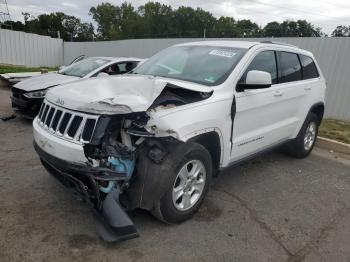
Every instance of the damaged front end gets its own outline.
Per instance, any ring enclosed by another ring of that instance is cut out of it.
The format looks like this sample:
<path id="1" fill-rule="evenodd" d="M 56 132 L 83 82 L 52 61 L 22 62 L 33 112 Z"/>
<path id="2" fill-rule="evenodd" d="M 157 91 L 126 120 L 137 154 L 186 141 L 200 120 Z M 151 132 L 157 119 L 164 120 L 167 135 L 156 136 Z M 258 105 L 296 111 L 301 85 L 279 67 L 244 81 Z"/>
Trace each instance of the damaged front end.
<path id="1" fill-rule="evenodd" d="M 171 146 L 181 142 L 171 137 L 165 137 L 157 138 L 155 133 L 147 131 L 148 127 L 146 127 L 149 117 L 145 112 L 122 115 L 108 116 L 100 117 L 93 136 L 90 143 L 84 145 L 84 153 L 88 160 L 89 172 L 97 187 L 99 196 L 99 200 L 95 208 L 94 215 L 98 232 L 104 240 L 108 242 L 127 239 L 138 236 L 137 232 L 132 222 L 125 211 L 131 211 L 137 208 L 152 209 L 152 205 L 155 199 L 162 194 L 162 190 L 157 180 L 148 176 L 147 171 L 142 165 L 145 161 L 150 162 L 156 165 L 162 162 L 171 149 Z"/>
<path id="2" fill-rule="evenodd" d="M 90 143 L 84 145 L 84 152 L 90 167 L 94 171 L 93 176 L 98 186 L 101 201 L 95 213 L 98 231 L 106 241 L 113 241 L 137 236 L 136 229 L 125 212 L 140 208 L 151 210 L 155 201 L 161 197 L 166 188 L 166 182 L 161 181 L 166 178 L 155 177 L 148 173 L 147 167 L 151 165 L 160 165 L 173 147 L 182 142 L 176 138 L 176 132 L 171 130 L 158 130 L 156 126 L 150 126 L 150 112 L 157 110 L 164 110 L 209 98 L 211 94 L 182 89 L 171 86 L 163 90 L 146 112 L 126 113 L 122 112 L 115 115 L 105 115 L 100 117 Z M 114 105 L 104 103 L 102 105 L 107 107 L 109 113 Z M 116 108 L 120 108 L 119 103 Z"/>
<path id="3" fill-rule="evenodd" d="M 88 164 L 93 172 L 93 177 L 97 184 L 101 200 L 94 213 L 97 230 L 104 240 L 108 242 L 132 238 L 138 236 L 136 229 L 124 210 L 129 210 L 127 201 L 121 199 L 129 187 L 136 164 L 136 157 L 137 151 L 131 138 L 125 131 L 124 127 L 132 121 L 124 116 L 101 116 L 93 136 L 90 143 L 84 145 L 84 152 L 88 160 Z M 128 116 L 137 120 L 140 116 Z"/>
<path id="4" fill-rule="evenodd" d="M 153 81 L 155 86 L 159 86 L 158 91 L 148 95 L 144 96 L 134 90 L 124 94 L 119 94 L 114 97 L 80 104 L 77 110 L 86 114 L 98 115 L 96 125 L 88 141 L 81 140 L 87 162 L 78 164 L 64 161 L 46 153 L 43 149 L 44 145 L 34 145 L 45 167 L 64 184 L 74 190 L 78 196 L 93 207 L 97 230 L 103 239 L 109 242 L 133 238 L 138 236 L 137 230 L 126 212 L 139 208 L 152 211 L 155 202 L 162 198 L 169 182 L 166 174 L 162 177 L 149 170 L 156 170 L 163 163 L 167 156 L 178 144 L 183 143 L 178 137 L 176 130 L 162 126 L 157 126 L 157 121 L 153 117 L 153 113 L 208 99 L 213 93 L 182 88 L 173 84 L 161 82 L 157 84 L 155 78 L 147 81 Z"/>

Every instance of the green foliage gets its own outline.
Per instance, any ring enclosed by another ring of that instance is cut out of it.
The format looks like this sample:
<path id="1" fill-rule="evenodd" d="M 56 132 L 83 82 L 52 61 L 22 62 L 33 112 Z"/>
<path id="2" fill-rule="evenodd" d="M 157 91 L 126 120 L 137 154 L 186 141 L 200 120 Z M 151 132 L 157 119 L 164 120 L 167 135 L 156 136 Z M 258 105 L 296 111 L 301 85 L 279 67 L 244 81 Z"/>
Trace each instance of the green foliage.
<path id="1" fill-rule="evenodd" d="M 12 29 L 17 31 L 21 31 L 56 37 L 60 34 L 60 37 L 66 41 L 92 41 L 94 38 L 94 26 L 90 23 L 82 23 L 80 19 L 73 16 L 67 15 L 61 12 L 46 14 L 42 14 L 35 18 L 28 13 L 22 13 L 25 22 L 23 23 L 19 21 L 14 22 L 10 21 L 4 22 L 12 25 Z"/>
<path id="2" fill-rule="evenodd" d="M 236 20 L 232 17 L 223 17 L 215 18 L 211 13 L 199 8 L 195 9 L 191 7 L 181 6 L 175 10 L 171 6 L 155 2 L 148 2 L 136 9 L 130 4 L 125 2 L 120 6 L 116 6 L 109 3 L 102 3 L 90 9 L 90 14 L 97 24 L 98 39 L 107 40 L 134 38 L 165 38 L 170 37 L 175 38 L 180 37 L 184 38 L 189 37 L 208 37 L 267 37 L 274 37 L 291 36 L 289 37 L 323 36 L 321 29 L 304 20 L 292 21 L 287 20 L 281 23 L 276 22 L 272 22 L 261 28 L 255 23 L 248 19 L 240 20 Z"/>
<path id="3" fill-rule="evenodd" d="M 350 144 L 350 123 L 348 122 L 332 119 L 324 119 L 321 125 L 319 130 L 319 134 L 320 136 L 336 140 L 342 142 Z"/>
<path id="4" fill-rule="evenodd" d="M 261 35 L 261 31 L 262 31 L 259 26 L 255 23 L 254 23 L 249 20 L 244 19 L 244 20 L 237 21 L 237 26 L 243 37 L 260 37 Z"/>
<path id="5" fill-rule="evenodd" d="M 350 37 L 350 26 L 348 27 L 341 25 L 339 27 L 338 25 L 334 31 L 333 31 L 331 35 L 334 37 Z"/>
<path id="6" fill-rule="evenodd" d="M 5 65 L 0 65 L 0 74 L 9 73 L 15 73 L 32 72 L 38 72 L 42 69 L 41 68 L 25 67 L 21 66 Z M 50 71 L 56 71 L 59 69 L 55 67 L 54 68 L 50 68 L 44 67 L 44 68 L 49 70 Z"/>
<path id="7" fill-rule="evenodd" d="M 56 37 L 59 31 L 62 38 L 66 41 L 116 40 L 120 39 L 141 38 L 170 38 L 187 37 L 198 38 L 203 36 L 220 38 L 243 37 L 315 37 L 324 36 L 321 29 L 304 20 L 296 20 L 298 21 L 287 20 L 281 23 L 275 21 L 269 23 L 263 28 L 248 19 L 236 20 L 232 17 L 228 17 L 222 16 L 218 18 L 214 17 L 211 13 L 200 8 L 195 9 L 191 7 L 181 6 L 175 10 L 169 5 L 151 1 L 136 8 L 131 3 L 125 2 L 119 5 L 115 5 L 107 2 L 103 2 L 90 8 L 89 14 L 96 23 L 96 34 L 92 24 L 83 22 L 78 18 L 60 12 L 48 14 L 44 14 L 34 17 L 27 13 L 22 13 L 24 20 L 24 25 L 21 21 L 10 22 L 14 30 L 24 31 L 29 32 Z M 338 26 L 331 36 L 350 36 L 350 28 L 342 26 Z"/>
<path id="8" fill-rule="evenodd" d="M 113 40 L 118 38 L 118 19 L 117 19 L 119 11 L 119 7 L 113 5 L 109 3 L 103 3 L 95 7 L 91 7 L 89 14 L 90 14 L 97 24 L 98 25 L 97 30 L 99 34 L 99 38 L 102 40 Z"/>
<path id="9" fill-rule="evenodd" d="M 274 21 L 267 24 L 262 30 L 262 35 L 266 37 L 319 37 L 324 35 L 321 31 L 321 29 L 313 25 L 305 20 L 299 20 L 295 21 L 287 20 L 285 22 L 279 23 Z"/>

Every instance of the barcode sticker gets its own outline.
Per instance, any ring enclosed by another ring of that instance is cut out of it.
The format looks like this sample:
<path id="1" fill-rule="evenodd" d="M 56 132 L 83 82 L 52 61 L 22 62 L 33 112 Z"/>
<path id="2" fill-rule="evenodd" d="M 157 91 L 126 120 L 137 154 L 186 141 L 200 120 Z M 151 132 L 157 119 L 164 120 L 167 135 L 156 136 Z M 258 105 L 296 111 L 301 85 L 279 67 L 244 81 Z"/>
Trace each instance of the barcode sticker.
<path id="1" fill-rule="evenodd" d="M 105 64 L 106 62 L 106 60 L 96 60 L 95 62 L 98 64 Z"/>
<path id="2" fill-rule="evenodd" d="M 220 56 L 224 57 L 231 58 L 236 55 L 236 52 L 223 50 L 213 50 L 208 54 L 213 55 Z"/>

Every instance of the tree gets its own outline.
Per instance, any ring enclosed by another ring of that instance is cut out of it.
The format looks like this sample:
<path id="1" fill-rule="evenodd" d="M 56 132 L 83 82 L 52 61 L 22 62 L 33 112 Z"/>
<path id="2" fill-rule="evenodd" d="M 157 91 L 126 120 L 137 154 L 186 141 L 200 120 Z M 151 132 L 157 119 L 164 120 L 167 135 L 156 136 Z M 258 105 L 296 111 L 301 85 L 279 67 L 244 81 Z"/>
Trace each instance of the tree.
<path id="1" fill-rule="evenodd" d="M 138 13 L 130 3 L 125 2 L 120 6 L 119 11 L 118 18 L 118 22 L 121 33 L 121 37 L 124 38 L 136 38 L 143 33 L 142 30 L 142 26 L 143 26 L 141 17 Z"/>
<path id="2" fill-rule="evenodd" d="M 333 31 L 331 35 L 334 37 L 350 37 L 350 26 L 348 27 L 342 25 L 338 25 L 340 26 L 337 26 L 335 30 Z"/>
<path id="3" fill-rule="evenodd" d="M 241 36 L 246 37 L 259 37 L 261 34 L 261 30 L 259 26 L 255 23 L 254 24 L 251 20 L 243 19 L 245 20 L 241 20 L 237 21 L 237 27 L 240 32 L 241 32 Z"/>
<path id="4" fill-rule="evenodd" d="M 174 27 L 173 26 L 173 22 L 174 14 L 171 6 L 166 5 L 155 2 L 149 2 L 144 5 L 139 7 L 138 12 L 143 18 L 143 32 L 146 38 L 151 37 L 167 37 L 172 35 Z"/>
<path id="5" fill-rule="evenodd" d="M 241 35 L 241 33 L 238 27 L 237 26 L 236 21 L 231 17 L 226 17 L 222 16 L 216 21 L 215 26 L 215 36 L 218 37 L 223 37 L 227 38 L 234 37 L 240 37 Z"/>
<path id="6" fill-rule="evenodd" d="M 194 36 L 192 35 L 197 33 L 195 28 L 195 12 L 194 8 L 181 6 L 176 11 L 174 15 L 175 33 L 177 37 L 192 37 Z"/>
<path id="7" fill-rule="evenodd" d="M 28 13 L 22 13 L 25 22 L 24 24 L 18 21 L 14 23 L 13 29 L 23 31 L 54 37 L 58 37 L 58 31 L 60 32 L 60 36 L 66 41 L 78 40 L 81 41 L 86 41 L 94 39 L 94 29 L 92 24 L 82 23 L 80 19 L 73 16 L 67 15 L 61 12 L 46 14 L 42 14 L 37 17 L 33 17 Z"/>
<path id="8" fill-rule="evenodd" d="M 316 27 L 310 23 L 305 20 L 299 20 L 295 21 L 287 20 L 281 23 L 275 22 L 271 22 L 266 25 L 263 29 L 263 35 L 266 37 L 318 37 L 323 36 L 323 33 L 322 33 L 320 28 Z"/>
<path id="9" fill-rule="evenodd" d="M 93 27 L 92 23 L 81 23 L 77 30 L 76 34 L 74 36 L 74 41 L 92 41 L 95 39 L 94 26 Z"/>
<path id="10" fill-rule="evenodd" d="M 317 37 L 324 36 L 324 33 L 322 33 L 321 28 L 315 26 L 305 20 L 299 20 L 297 21 L 299 33 L 298 36 L 305 37 Z"/>
<path id="11" fill-rule="evenodd" d="M 312 37 L 323 36 L 321 29 L 304 20 L 286 20 L 280 23 L 275 21 L 269 23 L 263 28 L 259 27 L 256 23 L 248 19 L 236 20 L 232 17 L 223 16 L 216 18 L 211 13 L 200 8 L 195 8 L 183 6 L 174 9 L 169 5 L 151 1 L 136 8 L 131 3 L 125 2 L 119 5 L 114 5 L 110 3 L 104 2 L 90 8 L 89 14 L 97 25 L 97 34 L 95 34 L 93 23 L 84 23 L 79 18 L 65 14 L 60 12 L 48 14 L 44 14 L 34 17 L 28 13 L 22 13 L 24 20 L 24 25 L 21 21 L 11 22 L 7 22 L 15 30 L 30 32 L 53 37 L 57 37 L 59 31 L 62 38 L 66 41 L 112 40 L 134 38 L 196 37 L 200 38 L 204 36 L 209 37 L 223 37 L 227 38 L 240 37 Z M 338 26 L 331 35 L 333 36 L 350 36 L 350 27 Z"/>
<path id="12" fill-rule="evenodd" d="M 203 36 L 204 32 L 204 29 L 207 33 L 205 34 L 209 37 L 212 37 L 211 32 L 213 31 L 215 23 L 216 23 L 216 19 L 211 13 L 204 10 L 200 8 L 197 8 L 195 11 L 195 19 L 194 30 L 199 33 L 199 37 L 201 37 Z"/>
<path id="13" fill-rule="evenodd" d="M 96 7 L 91 7 L 89 13 L 95 21 L 97 23 L 98 27 L 97 26 L 98 37 L 102 40 L 111 40 L 118 39 L 119 34 L 120 32 L 118 26 L 118 21 L 117 19 L 119 11 L 119 8 L 109 3 L 103 3 L 101 4 L 100 4 Z"/>
<path id="14" fill-rule="evenodd" d="M 32 17 L 28 12 L 22 12 L 22 15 L 24 19 L 25 23 L 26 24 L 30 19 L 34 19 L 33 15 Z"/>
<path id="15" fill-rule="evenodd" d="M 11 29 L 17 31 L 25 31 L 25 25 L 20 21 L 4 21 L 3 23 L 0 22 L 0 28 Z M 2 28 L 1 26 L 3 24 Z"/>
<path id="16" fill-rule="evenodd" d="M 266 37 L 281 37 L 282 35 L 282 31 L 278 22 L 269 22 L 263 29 L 263 35 Z"/>

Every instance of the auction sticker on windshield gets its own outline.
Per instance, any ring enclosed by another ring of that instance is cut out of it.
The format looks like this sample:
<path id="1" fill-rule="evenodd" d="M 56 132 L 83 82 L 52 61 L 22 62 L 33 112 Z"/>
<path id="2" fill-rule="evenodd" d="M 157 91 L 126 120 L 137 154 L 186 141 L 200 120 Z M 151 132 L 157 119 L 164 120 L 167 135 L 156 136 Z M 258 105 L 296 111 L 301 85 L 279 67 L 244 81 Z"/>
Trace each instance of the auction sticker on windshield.
<path id="1" fill-rule="evenodd" d="M 223 50 L 213 50 L 208 54 L 213 55 L 220 56 L 224 57 L 231 58 L 236 55 L 236 52 Z"/>
<path id="2" fill-rule="evenodd" d="M 101 65 L 106 63 L 108 61 L 104 60 L 101 59 L 99 60 L 94 61 L 98 64 L 102 64 Z"/>

